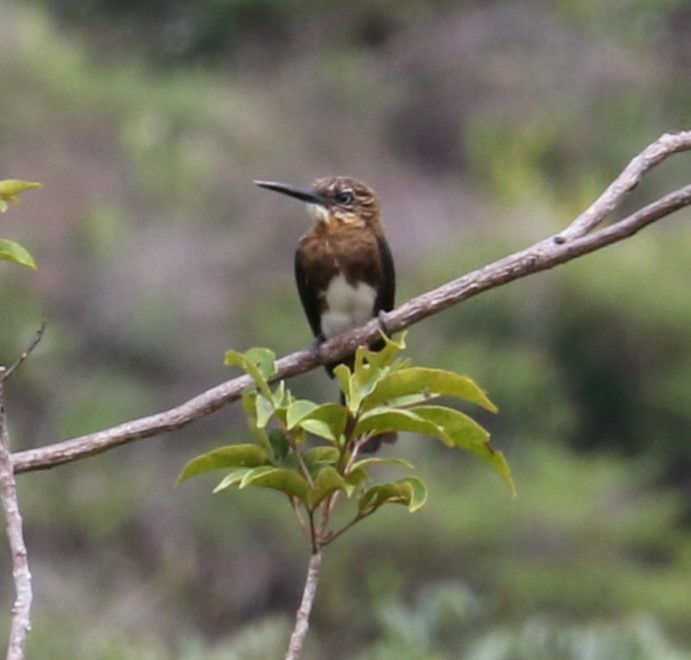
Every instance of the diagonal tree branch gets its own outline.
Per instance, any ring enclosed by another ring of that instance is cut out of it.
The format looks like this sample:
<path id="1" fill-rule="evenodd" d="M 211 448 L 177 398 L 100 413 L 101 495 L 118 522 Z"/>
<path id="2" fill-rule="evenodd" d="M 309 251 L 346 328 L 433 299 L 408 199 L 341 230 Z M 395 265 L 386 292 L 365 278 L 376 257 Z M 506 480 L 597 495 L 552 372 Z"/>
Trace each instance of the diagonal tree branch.
<path id="1" fill-rule="evenodd" d="M 632 236 L 649 224 L 691 205 L 691 185 L 686 186 L 601 229 L 594 231 L 622 202 L 641 180 L 646 173 L 672 155 L 691 149 L 691 131 L 665 134 L 635 157 L 594 203 L 558 234 L 538 242 L 532 246 L 474 271 L 410 300 L 386 315 L 386 327 L 391 332 L 401 331 L 422 320 L 485 291 L 541 271 L 546 270 Z M 241 376 L 218 385 L 172 409 L 125 423 L 108 429 L 44 447 L 19 452 L 13 455 L 14 471 L 18 473 L 49 468 L 99 453 L 124 444 L 181 428 L 239 398 L 244 388 L 251 384 L 249 377 Z M 379 323 L 375 319 L 366 325 L 325 342 L 320 349 L 322 362 L 335 361 L 379 336 Z M 315 368 L 321 363 L 307 349 L 288 355 L 278 361 L 276 379 L 285 379 Z"/>

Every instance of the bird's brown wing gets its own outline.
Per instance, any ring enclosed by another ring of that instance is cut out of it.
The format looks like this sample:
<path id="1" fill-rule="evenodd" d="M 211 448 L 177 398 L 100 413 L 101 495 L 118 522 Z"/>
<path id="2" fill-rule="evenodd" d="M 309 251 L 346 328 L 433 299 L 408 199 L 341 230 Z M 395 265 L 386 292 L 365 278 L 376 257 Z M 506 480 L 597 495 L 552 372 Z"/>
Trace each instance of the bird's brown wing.
<path id="1" fill-rule="evenodd" d="M 383 236 L 378 236 L 377 240 L 382 271 L 382 283 L 377 292 L 377 297 L 375 303 L 375 314 L 381 310 L 386 311 L 390 311 L 394 308 L 395 292 L 395 272 L 393 260 L 391 252 L 387 242 Z"/>
<path id="2" fill-rule="evenodd" d="M 310 326 L 315 337 L 323 339 L 321 324 L 321 317 L 317 295 L 317 290 L 315 286 L 309 282 L 304 266 L 302 254 L 300 250 L 296 251 L 294 264 L 295 278 L 300 299 Z"/>

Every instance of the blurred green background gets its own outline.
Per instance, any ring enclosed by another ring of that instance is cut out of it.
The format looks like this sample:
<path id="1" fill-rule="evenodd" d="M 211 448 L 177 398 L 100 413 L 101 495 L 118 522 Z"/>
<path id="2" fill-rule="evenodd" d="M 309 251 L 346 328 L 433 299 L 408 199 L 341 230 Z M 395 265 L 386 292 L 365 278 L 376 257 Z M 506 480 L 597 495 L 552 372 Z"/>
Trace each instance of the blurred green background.
<path id="1" fill-rule="evenodd" d="M 0 362 L 11 363 L 44 317 L 49 325 L 42 344 L 8 388 L 7 407 L 16 449 L 43 445 L 170 407 L 233 375 L 221 365 L 225 349 L 269 345 L 282 355 L 312 341 L 292 283 L 292 247 L 310 222 L 301 206 L 255 188 L 255 177 L 304 184 L 319 175 L 348 174 L 368 181 L 380 195 L 399 277 L 399 302 L 559 230 L 600 193 L 632 156 L 663 132 L 691 128 L 691 6 L 682 0 L 379 0 L 347 3 L 334 0 L 9 0 L 0 6 L 0 178 L 20 177 L 45 183 L 0 219 L 0 233 L 29 247 L 41 270 L 0 267 Z M 684 211 L 618 246 L 482 296 L 415 326 L 407 337 L 413 359 L 469 374 L 487 390 L 502 412 L 482 419 L 512 463 L 519 494 L 515 500 L 487 468 L 425 440 L 405 437 L 394 450 L 413 461 L 430 486 L 430 503 L 414 517 L 397 508 L 379 515 L 327 549 L 307 658 L 516 660 L 691 658 L 691 296 L 691 217 Z M 92 459 L 18 479 L 36 590 L 29 658 L 59 660 L 282 658 L 309 553 L 282 499 L 270 492 L 211 496 L 212 478 L 173 486 L 187 459 L 214 446 L 247 438 L 240 411 L 233 406 L 175 435 L 141 442 Z M 689 158 L 680 155 L 647 178 L 626 205 L 629 210 L 689 181 Z M 6 545 L 0 544 L 0 631 L 5 639 L 13 593 Z M 336 392 L 321 370 L 290 381 L 299 395 L 323 398 Z"/>

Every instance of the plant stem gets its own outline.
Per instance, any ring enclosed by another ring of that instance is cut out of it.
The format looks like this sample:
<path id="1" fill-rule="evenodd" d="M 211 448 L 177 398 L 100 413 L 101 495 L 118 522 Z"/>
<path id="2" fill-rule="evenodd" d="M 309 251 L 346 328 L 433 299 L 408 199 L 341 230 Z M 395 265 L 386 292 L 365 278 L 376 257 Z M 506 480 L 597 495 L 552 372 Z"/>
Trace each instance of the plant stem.
<path id="1" fill-rule="evenodd" d="M 289 500 L 299 525 L 306 539 L 311 543 L 313 534 L 310 527 L 306 523 L 299 506 L 298 502 L 295 497 L 290 497 Z"/>
<path id="2" fill-rule="evenodd" d="M 297 612 L 295 624 L 290 640 L 288 651 L 286 656 L 286 660 L 298 660 L 301 654 L 309 626 L 309 619 L 316 593 L 321 563 L 321 554 L 320 550 L 316 550 L 311 556 L 301 602 Z"/>
<path id="3" fill-rule="evenodd" d="M 350 522 L 345 525 L 340 529 L 332 533 L 327 537 L 322 540 L 322 547 L 332 542 L 352 527 L 359 522 L 363 520 L 375 511 L 364 512 L 358 513 Z"/>
<path id="4" fill-rule="evenodd" d="M 5 660 L 21 660 L 25 657 L 24 652 L 28 633 L 31 627 L 30 616 L 32 597 L 31 576 L 23 533 L 22 518 L 18 507 L 16 486 L 10 450 L 10 441 L 3 406 L 3 383 L 10 372 L 0 366 L 0 497 L 6 520 L 6 529 L 12 561 L 16 597 L 12 611 L 8 648 Z"/>

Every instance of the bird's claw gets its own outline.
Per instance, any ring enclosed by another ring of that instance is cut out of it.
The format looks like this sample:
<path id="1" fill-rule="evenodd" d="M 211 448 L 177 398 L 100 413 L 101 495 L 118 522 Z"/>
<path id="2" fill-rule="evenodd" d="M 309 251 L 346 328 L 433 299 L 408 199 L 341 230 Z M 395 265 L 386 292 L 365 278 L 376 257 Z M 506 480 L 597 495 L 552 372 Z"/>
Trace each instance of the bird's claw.
<path id="1" fill-rule="evenodd" d="M 309 348 L 309 352 L 311 356 L 318 364 L 322 364 L 321 349 L 321 345 L 327 340 L 323 335 L 319 335 L 314 341 Z"/>
<path id="2" fill-rule="evenodd" d="M 377 317 L 381 332 L 387 337 L 391 336 L 386 322 L 387 318 L 387 313 L 383 310 L 379 310 Z"/>

